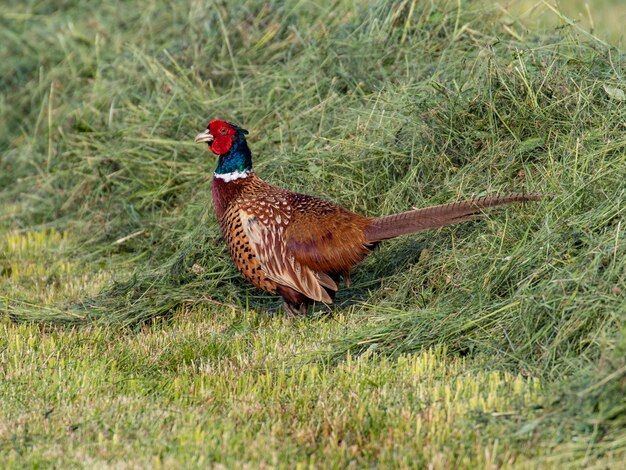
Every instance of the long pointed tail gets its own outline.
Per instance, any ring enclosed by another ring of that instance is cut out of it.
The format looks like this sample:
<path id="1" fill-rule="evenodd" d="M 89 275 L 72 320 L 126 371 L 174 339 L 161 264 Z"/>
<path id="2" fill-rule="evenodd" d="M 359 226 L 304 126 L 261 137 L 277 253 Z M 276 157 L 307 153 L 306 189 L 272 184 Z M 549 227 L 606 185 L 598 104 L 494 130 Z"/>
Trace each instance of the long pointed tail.
<path id="1" fill-rule="evenodd" d="M 540 193 L 513 193 L 505 196 L 487 196 L 468 201 L 458 202 L 418 209 L 397 214 L 376 218 L 364 230 L 365 236 L 368 242 L 372 243 L 420 231 L 437 228 L 474 219 L 480 216 L 484 209 L 517 202 L 534 201 L 542 199 L 545 195 Z"/>

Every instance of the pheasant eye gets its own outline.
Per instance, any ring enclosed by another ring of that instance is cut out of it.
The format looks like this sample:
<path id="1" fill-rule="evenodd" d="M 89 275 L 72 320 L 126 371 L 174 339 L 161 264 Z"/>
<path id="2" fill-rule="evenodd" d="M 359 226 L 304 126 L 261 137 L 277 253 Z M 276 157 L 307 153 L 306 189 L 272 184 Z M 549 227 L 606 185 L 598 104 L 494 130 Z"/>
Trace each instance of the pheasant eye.
<path id="1" fill-rule="evenodd" d="M 220 130 L 220 134 L 225 135 L 227 134 L 227 129 L 225 128 L 221 128 Z"/>

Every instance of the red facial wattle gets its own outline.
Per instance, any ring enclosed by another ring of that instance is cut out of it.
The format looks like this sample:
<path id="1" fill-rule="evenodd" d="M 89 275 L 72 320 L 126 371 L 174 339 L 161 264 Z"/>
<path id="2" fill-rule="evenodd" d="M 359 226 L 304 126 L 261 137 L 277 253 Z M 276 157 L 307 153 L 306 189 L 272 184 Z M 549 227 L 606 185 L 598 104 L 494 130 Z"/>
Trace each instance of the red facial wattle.
<path id="1" fill-rule="evenodd" d="M 233 140 L 233 136 L 228 134 L 224 135 L 220 135 L 219 132 L 214 138 L 213 142 L 208 145 L 211 151 L 218 155 L 223 155 L 229 152 L 232 146 Z"/>
<path id="2" fill-rule="evenodd" d="M 218 120 L 213 120 L 207 125 L 207 130 L 197 135 L 195 138 L 195 143 L 207 143 L 210 150 L 217 155 L 226 155 L 231 149 L 236 132 L 235 128 L 227 122 Z"/>

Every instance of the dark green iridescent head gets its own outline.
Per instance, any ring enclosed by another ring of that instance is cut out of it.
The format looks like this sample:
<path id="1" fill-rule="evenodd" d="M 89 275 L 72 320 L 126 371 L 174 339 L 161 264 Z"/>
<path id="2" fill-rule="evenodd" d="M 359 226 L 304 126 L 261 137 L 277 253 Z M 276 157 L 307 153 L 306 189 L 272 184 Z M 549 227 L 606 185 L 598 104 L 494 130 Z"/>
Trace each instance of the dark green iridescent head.
<path id="1" fill-rule="evenodd" d="M 207 143 L 210 150 L 214 153 L 219 156 L 218 163 L 215 174 L 223 174 L 248 171 L 252 169 L 252 156 L 246 141 L 245 136 L 249 132 L 229 122 L 218 120 L 213 120 L 209 122 L 206 131 L 197 135 L 195 139 L 195 143 Z"/>

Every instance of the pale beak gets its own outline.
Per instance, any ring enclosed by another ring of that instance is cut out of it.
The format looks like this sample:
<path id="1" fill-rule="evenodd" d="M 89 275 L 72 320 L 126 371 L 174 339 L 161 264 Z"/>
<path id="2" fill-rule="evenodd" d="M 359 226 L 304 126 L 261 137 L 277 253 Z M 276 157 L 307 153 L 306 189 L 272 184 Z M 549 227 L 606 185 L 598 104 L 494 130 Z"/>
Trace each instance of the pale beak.
<path id="1" fill-rule="evenodd" d="M 214 140 L 214 136 L 210 133 L 208 129 L 207 130 L 203 132 L 198 134 L 194 139 L 195 143 L 209 143 L 213 141 Z"/>

